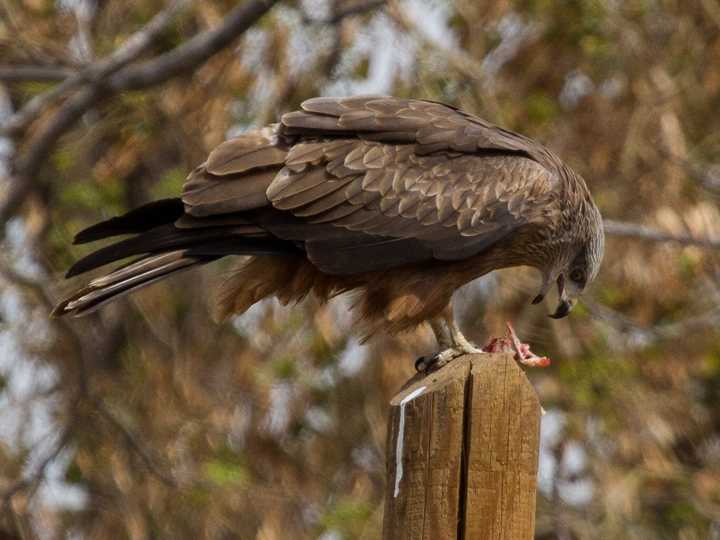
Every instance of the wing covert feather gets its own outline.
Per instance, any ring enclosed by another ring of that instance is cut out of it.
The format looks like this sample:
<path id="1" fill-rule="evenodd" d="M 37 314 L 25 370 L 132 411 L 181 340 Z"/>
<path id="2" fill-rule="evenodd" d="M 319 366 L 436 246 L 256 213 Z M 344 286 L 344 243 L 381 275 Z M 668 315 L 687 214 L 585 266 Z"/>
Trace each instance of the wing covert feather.
<path id="1" fill-rule="evenodd" d="M 379 266 L 436 259 L 455 260 L 477 254 L 527 223 L 540 223 L 558 214 L 559 162 L 555 156 L 532 140 L 445 105 L 435 102 L 372 96 L 346 98 L 314 98 L 303 103 L 301 110 L 285 114 L 277 127 L 249 133 L 221 144 L 187 180 L 183 198 L 187 213 L 202 220 L 233 213 L 266 211 L 268 221 L 259 225 L 279 237 L 304 244 L 309 257 L 324 271 L 350 274 Z M 293 219 L 284 221 L 283 214 Z"/>
<path id="2" fill-rule="evenodd" d="M 380 249 L 375 244 L 377 236 L 399 240 L 383 243 L 382 251 L 413 247 L 413 252 L 403 256 L 414 261 L 427 259 L 428 253 L 439 259 L 459 259 L 482 251 L 515 229 L 538 218 L 556 184 L 552 174 L 540 164 L 528 158 L 516 155 L 470 155 L 448 152 L 426 156 L 415 156 L 410 145 L 395 145 L 363 140 L 331 140 L 312 144 L 312 151 L 298 151 L 292 164 L 300 170 L 296 173 L 286 167 L 266 192 L 274 208 L 288 210 L 301 219 L 367 234 L 366 251 L 362 251 L 362 237 L 353 236 L 352 243 L 343 254 L 353 253 L 358 258 L 352 268 L 365 267 L 371 264 L 358 259 L 373 257 Z M 321 238 L 313 241 L 313 259 L 325 271 L 339 271 L 340 262 L 330 264 L 320 253 L 324 247 L 331 252 L 338 252 L 343 240 L 340 236 L 326 245 Z M 329 178 L 317 188 L 300 192 L 305 198 L 291 197 L 293 205 L 283 195 L 294 188 L 295 182 L 302 183 L 308 174 L 324 174 Z M 332 172 L 337 169 L 338 147 L 346 151 L 342 167 L 355 171 L 355 176 L 335 177 Z M 333 167 L 327 157 L 333 149 Z"/>
<path id="3" fill-rule="evenodd" d="M 414 144 L 414 153 L 422 155 L 444 150 L 466 153 L 489 152 L 512 153 L 525 155 L 547 166 L 553 167 L 560 163 L 558 159 L 535 141 L 517 133 L 496 126 L 480 118 L 447 105 L 431 101 L 397 98 L 385 96 L 361 96 L 349 98 L 314 98 L 301 103 L 301 110 L 285 114 L 281 117 L 280 132 L 290 138 L 320 136 L 343 137 L 351 134 L 361 138 L 385 142 Z"/>

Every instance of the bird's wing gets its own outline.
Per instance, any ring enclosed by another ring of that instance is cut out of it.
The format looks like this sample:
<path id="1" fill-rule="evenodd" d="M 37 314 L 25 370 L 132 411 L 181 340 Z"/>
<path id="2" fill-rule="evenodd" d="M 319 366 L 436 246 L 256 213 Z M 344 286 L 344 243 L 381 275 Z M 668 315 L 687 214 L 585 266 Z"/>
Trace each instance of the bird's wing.
<path id="1" fill-rule="evenodd" d="M 341 137 L 349 135 L 367 140 L 395 143 L 408 143 L 414 145 L 414 154 L 425 155 L 440 151 L 454 151 L 468 154 L 497 152 L 504 154 L 524 155 L 551 169 L 557 166 L 559 160 L 539 143 L 522 135 L 494 125 L 480 118 L 444 104 L 431 101 L 381 96 L 361 96 L 346 98 L 313 98 L 302 103 L 300 110 L 282 115 L 281 132 L 290 138 L 297 137 L 301 139 L 326 136 Z"/>
<path id="2" fill-rule="evenodd" d="M 347 98 L 315 98 L 302 103 L 302 110 L 283 115 L 279 132 L 292 146 L 285 167 L 266 191 L 273 207 L 288 211 L 305 222 L 330 225 L 358 233 L 347 238 L 337 234 L 329 240 L 318 237 L 305 243 L 309 257 L 323 270 L 339 273 L 376 269 L 429 259 L 458 260 L 481 252 L 527 223 L 549 224 L 558 216 L 559 160 L 535 141 L 443 104 L 419 100 L 372 96 Z"/>
<path id="3" fill-rule="evenodd" d="M 277 144 L 273 126 L 246 133 L 222 143 L 211 151 L 207 160 L 190 173 L 183 187 L 182 201 L 185 205 L 186 211 L 193 218 L 203 218 L 204 222 L 214 219 L 219 221 L 226 220 L 229 214 L 251 210 L 269 205 L 265 192 L 278 170 L 284 166 L 288 148 Z M 198 223 L 199 227 L 206 224 Z"/>
<path id="4" fill-rule="evenodd" d="M 342 274 L 384 269 L 433 259 L 458 260 L 480 253 L 525 224 L 552 220 L 558 209 L 552 196 L 560 183 L 553 156 L 536 142 L 439 103 L 383 97 L 350 98 L 315 98 L 302 103 L 302 110 L 286 114 L 276 130 L 249 133 L 218 146 L 203 165 L 190 175 L 183 197 L 188 213 L 204 226 L 211 220 L 226 221 L 230 214 L 253 212 L 260 226 L 280 238 L 302 243 L 310 259 L 324 272 Z"/>
<path id="5" fill-rule="evenodd" d="M 472 155 L 455 152 L 438 152 L 428 155 L 417 155 L 412 145 L 400 145 L 353 139 L 338 139 L 296 144 L 289 152 L 284 167 L 269 186 L 267 196 L 274 208 L 291 214 L 297 219 L 284 230 L 273 229 L 273 223 L 267 225 L 272 232 L 286 239 L 303 240 L 310 259 L 323 270 L 333 273 L 351 273 L 368 270 L 376 270 L 429 259 L 458 260 L 480 253 L 523 225 L 552 219 L 555 178 L 545 167 L 527 157 L 511 154 Z M 324 237 L 322 231 L 332 232 L 332 237 Z M 315 237 L 307 236 L 312 229 Z"/>

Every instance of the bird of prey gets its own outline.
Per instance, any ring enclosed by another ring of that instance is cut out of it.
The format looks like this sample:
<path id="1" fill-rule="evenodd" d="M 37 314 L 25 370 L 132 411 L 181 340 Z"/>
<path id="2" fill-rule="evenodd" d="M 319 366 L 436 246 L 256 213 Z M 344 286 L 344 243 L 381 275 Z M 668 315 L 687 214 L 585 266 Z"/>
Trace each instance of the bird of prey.
<path id="1" fill-rule="evenodd" d="M 90 253 L 69 269 L 67 278 L 131 256 L 137 258 L 88 283 L 57 306 L 53 314 L 81 316 L 124 294 L 188 268 L 233 255 L 249 256 L 218 289 L 217 310 L 220 317 L 243 312 L 261 299 L 274 296 L 284 303 L 297 301 L 312 293 L 323 300 L 353 290 L 360 331 L 364 338 L 378 331 L 401 332 L 428 321 L 437 337 L 440 352 L 433 359 L 442 363 L 462 354 L 480 351 L 462 335 L 452 316 L 451 297 L 458 287 L 496 269 L 529 265 L 542 273 L 542 286 L 532 303 L 539 303 L 556 283 L 560 302 L 552 317 L 566 317 L 578 296 L 596 276 L 604 252 L 602 218 L 583 179 L 540 143 L 439 102 L 379 96 L 316 98 L 305 101 L 299 110 L 282 115 L 279 123 L 242 134 L 219 145 L 187 178 L 181 197 L 155 201 L 81 231 L 74 242 L 83 243 L 121 235 L 133 235 Z"/>

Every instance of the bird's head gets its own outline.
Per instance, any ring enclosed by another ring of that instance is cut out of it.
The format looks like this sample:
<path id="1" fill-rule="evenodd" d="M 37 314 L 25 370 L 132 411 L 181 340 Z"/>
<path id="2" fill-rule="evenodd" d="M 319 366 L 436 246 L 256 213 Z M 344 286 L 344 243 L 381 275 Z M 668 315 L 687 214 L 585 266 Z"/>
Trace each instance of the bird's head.
<path id="1" fill-rule="evenodd" d="M 561 257 L 544 275 L 543 285 L 539 293 L 531 303 L 536 304 L 541 302 L 553 284 L 557 284 L 559 302 L 555 312 L 548 316 L 559 319 L 568 315 L 576 303 L 578 298 L 594 280 L 598 273 L 604 253 L 604 233 L 601 219 L 598 212 L 597 217 L 588 229 L 587 233 L 581 242 L 569 244 L 567 249 L 563 250 L 565 256 Z"/>

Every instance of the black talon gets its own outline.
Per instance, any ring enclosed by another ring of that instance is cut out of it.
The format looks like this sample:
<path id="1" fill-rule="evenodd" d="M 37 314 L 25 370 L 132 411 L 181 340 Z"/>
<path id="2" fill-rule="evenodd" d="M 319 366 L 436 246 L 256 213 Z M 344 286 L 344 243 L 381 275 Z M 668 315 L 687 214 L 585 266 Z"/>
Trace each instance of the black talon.
<path id="1" fill-rule="evenodd" d="M 436 353 L 432 355 L 423 356 L 419 357 L 415 362 L 415 368 L 418 373 L 428 373 L 438 366 L 437 365 L 440 359 L 440 353 Z"/>
<path id="2" fill-rule="evenodd" d="M 418 373 L 426 371 L 428 364 L 429 366 L 430 359 L 431 357 L 426 356 L 422 356 L 417 358 L 414 365 L 416 370 Z"/>

